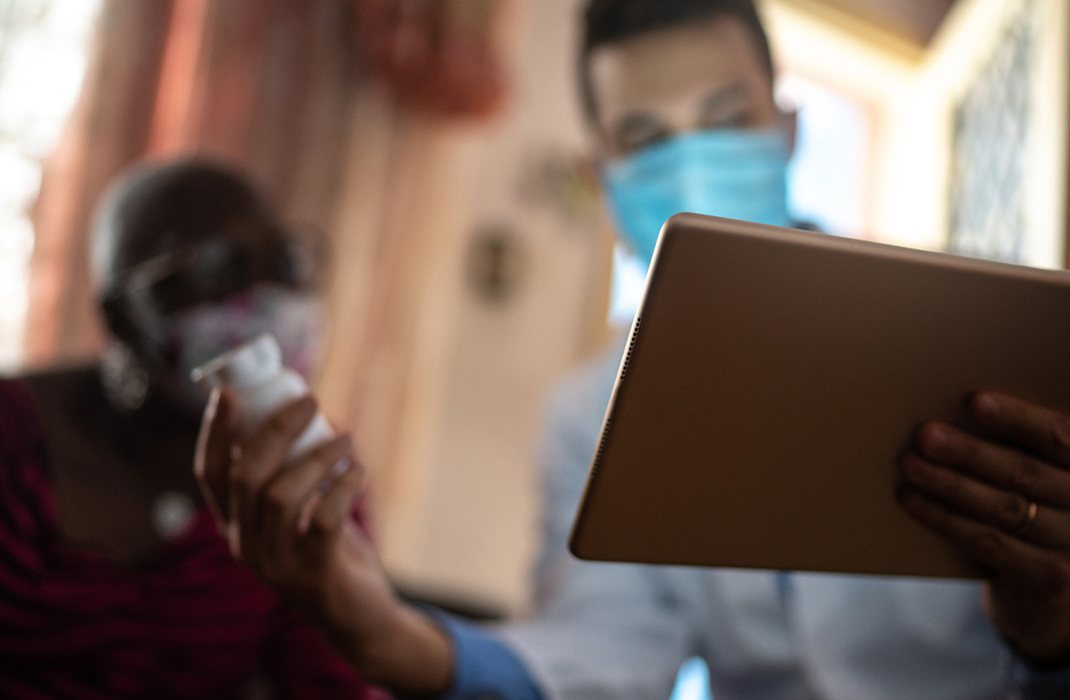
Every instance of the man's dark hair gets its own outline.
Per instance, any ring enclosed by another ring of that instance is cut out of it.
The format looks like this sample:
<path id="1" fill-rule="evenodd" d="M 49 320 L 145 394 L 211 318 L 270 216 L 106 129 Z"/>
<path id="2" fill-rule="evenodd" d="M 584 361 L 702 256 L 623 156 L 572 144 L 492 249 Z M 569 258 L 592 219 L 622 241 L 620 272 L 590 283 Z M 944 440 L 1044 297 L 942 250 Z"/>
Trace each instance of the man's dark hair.
<path id="1" fill-rule="evenodd" d="M 726 15 L 734 16 L 742 21 L 755 37 L 762 62 L 770 77 L 773 78 L 773 64 L 768 40 L 753 0 L 590 0 L 585 13 L 585 27 L 579 67 L 583 104 L 587 117 L 593 121 L 597 118 L 597 106 L 591 79 L 590 62 L 593 52 L 598 48 L 619 43 L 628 39 L 654 31 L 669 29 Z"/>

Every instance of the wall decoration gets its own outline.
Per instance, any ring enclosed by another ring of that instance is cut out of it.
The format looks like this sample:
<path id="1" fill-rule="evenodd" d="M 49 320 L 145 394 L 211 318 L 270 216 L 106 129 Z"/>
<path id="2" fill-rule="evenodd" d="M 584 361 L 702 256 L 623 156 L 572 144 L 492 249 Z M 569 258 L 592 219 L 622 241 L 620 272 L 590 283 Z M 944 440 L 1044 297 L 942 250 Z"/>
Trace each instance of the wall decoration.
<path id="1" fill-rule="evenodd" d="M 446 117 L 488 117 L 500 111 L 506 95 L 506 78 L 499 43 L 505 0 L 353 0 L 356 13 L 360 49 L 372 68 L 381 76 L 399 103 L 420 111 Z"/>
<path id="2" fill-rule="evenodd" d="M 484 226 L 475 233 L 469 245 L 466 268 L 469 289 L 482 301 L 492 304 L 501 304 L 512 300 L 521 289 L 526 278 L 530 262 L 530 254 L 523 240 L 508 224 L 499 223 Z"/>
<path id="3" fill-rule="evenodd" d="M 588 158 L 569 150 L 553 146 L 531 147 L 522 164 L 518 179 L 516 196 L 519 202 L 533 208 L 552 212 L 564 230 L 571 231 L 577 229 L 590 231 L 601 208 L 599 178 Z"/>

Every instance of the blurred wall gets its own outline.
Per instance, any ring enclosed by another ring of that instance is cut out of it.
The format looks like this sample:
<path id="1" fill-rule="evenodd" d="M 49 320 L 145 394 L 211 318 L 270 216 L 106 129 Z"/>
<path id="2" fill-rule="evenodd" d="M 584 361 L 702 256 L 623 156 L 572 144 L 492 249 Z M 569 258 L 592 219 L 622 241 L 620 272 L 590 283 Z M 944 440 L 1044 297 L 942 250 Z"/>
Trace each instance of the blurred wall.
<path id="1" fill-rule="evenodd" d="M 464 249 L 449 265 L 447 302 L 429 311 L 428 328 L 442 322 L 439 313 L 450 313 L 448 340 L 442 358 L 418 380 L 429 404 L 420 418 L 422 441 L 408 445 L 392 476 L 393 484 L 383 496 L 383 553 L 391 573 L 410 590 L 425 596 L 500 613 L 521 611 L 529 599 L 528 568 L 536 545 L 537 489 L 534 455 L 544 400 L 555 379 L 581 359 L 598 350 L 605 341 L 612 235 L 603 217 L 592 173 L 584 160 L 586 136 L 577 98 L 574 65 L 580 3 L 576 0 L 541 0 L 526 5 L 521 21 L 514 73 L 515 99 L 504 119 L 472 139 L 468 172 L 470 187 Z"/>

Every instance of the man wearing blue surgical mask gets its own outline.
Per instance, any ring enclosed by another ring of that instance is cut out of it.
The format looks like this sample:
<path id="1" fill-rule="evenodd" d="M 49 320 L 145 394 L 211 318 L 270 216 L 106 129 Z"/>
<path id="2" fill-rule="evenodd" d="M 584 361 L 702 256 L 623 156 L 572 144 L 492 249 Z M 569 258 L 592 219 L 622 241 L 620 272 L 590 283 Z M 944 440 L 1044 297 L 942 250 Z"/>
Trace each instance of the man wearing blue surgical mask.
<path id="1" fill-rule="evenodd" d="M 787 210 L 786 169 L 794 139 L 795 115 L 779 111 L 772 98 L 773 69 L 768 44 L 751 2 L 688 3 L 677 2 L 641 8 L 643 16 L 629 17 L 623 3 L 592 3 L 580 72 L 587 112 L 601 154 L 603 187 L 618 233 L 642 259 L 649 263 L 662 222 L 674 214 L 685 211 L 783 226 L 791 225 Z"/>
<path id="2" fill-rule="evenodd" d="M 670 696 L 680 665 L 691 656 L 705 659 L 715 700 L 991 699 L 1017 697 L 1070 697 L 1070 680 L 1057 669 L 1070 661 L 1070 557 L 1022 534 L 1041 524 L 1035 508 L 1000 525 L 994 513 L 1002 502 L 992 487 L 963 477 L 972 470 L 1025 464 L 1047 476 L 1070 467 L 1070 447 L 1040 459 L 947 429 L 927 430 L 904 461 L 903 505 L 910 513 L 992 568 L 991 585 L 889 578 L 585 563 L 569 556 L 565 544 L 616 374 L 620 346 L 564 385 L 552 404 L 541 456 L 545 488 L 542 554 L 536 567 L 538 610 L 529 623 L 479 631 L 431 610 L 418 611 L 397 602 L 366 542 L 325 514 L 316 533 L 297 533 L 292 526 L 306 509 L 354 497 L 342 487 L 310 492 L 329 464 L 281 466 L 290 443 L 313 413 L 312 405 L 296 405 L 279 413 L 277 426 L 241 444 L 245 458 L 232 459 L 234 406 L 224 394 L 207 414 L 199 462 L 202 484 L 221 509 L 224 526 L 240 532 L 242 558 L 308 609 L 363 674 L 410 697 L 517 700 L 660 700 Z M 773 68 L 767 41 L 752 0 L 593 0 L 588 7 L 580 73 L 607 202 L 623 240 L 649 262 L 663 220 L 682 210 L 787 225 L 785 177 L 795 118 L 778 110 L 772 97 Z M 995 437 L 1008 437 L 1005 421 L 1014 416 L 1019 446 L 1070 432 L 1070 417 L 986 394 L 996 407 L 973 412 Z M 266 502 L 277 512 L 271 529 L 257 528 L 252 517 Z M 1045 500 L 1049 526 L 1070 515 Z M 966 547 L 972 535 L 989 549 Z M 236 496 L 226 484 L 242 484 Z"/>

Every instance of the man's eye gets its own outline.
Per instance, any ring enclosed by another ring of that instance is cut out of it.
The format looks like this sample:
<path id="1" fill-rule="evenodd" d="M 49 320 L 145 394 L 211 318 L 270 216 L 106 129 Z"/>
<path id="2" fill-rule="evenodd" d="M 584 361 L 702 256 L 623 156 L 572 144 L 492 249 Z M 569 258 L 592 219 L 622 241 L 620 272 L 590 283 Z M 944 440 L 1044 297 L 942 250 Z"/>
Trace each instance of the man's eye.
<path id="1" fill-rule="evenodd" d="M 645 118 L 632 118 L 625 121 L 617 131 L 615 142 L 618 150 L 622 153 L 630 153 L 653 145 L 671 136 L 671 130 L 657 121 Z"/>
<path id="2" fill-rule="evenodd" d="M 745 128 L 750 126 L 754 123 L 753 115 L 748 112 L 730 112 L 718 114 L 709 115 L 700 121 L 699 128 L 709 130 L 724 129 Z"/>
<path id="3" fill-rule="evenodd" d="M 668 138 L 672 134 L 667 130 L 658 130 L 634 135 L 624 141 L 621 145 L 624 152 L 632 152 L 652 146 Z"/>

